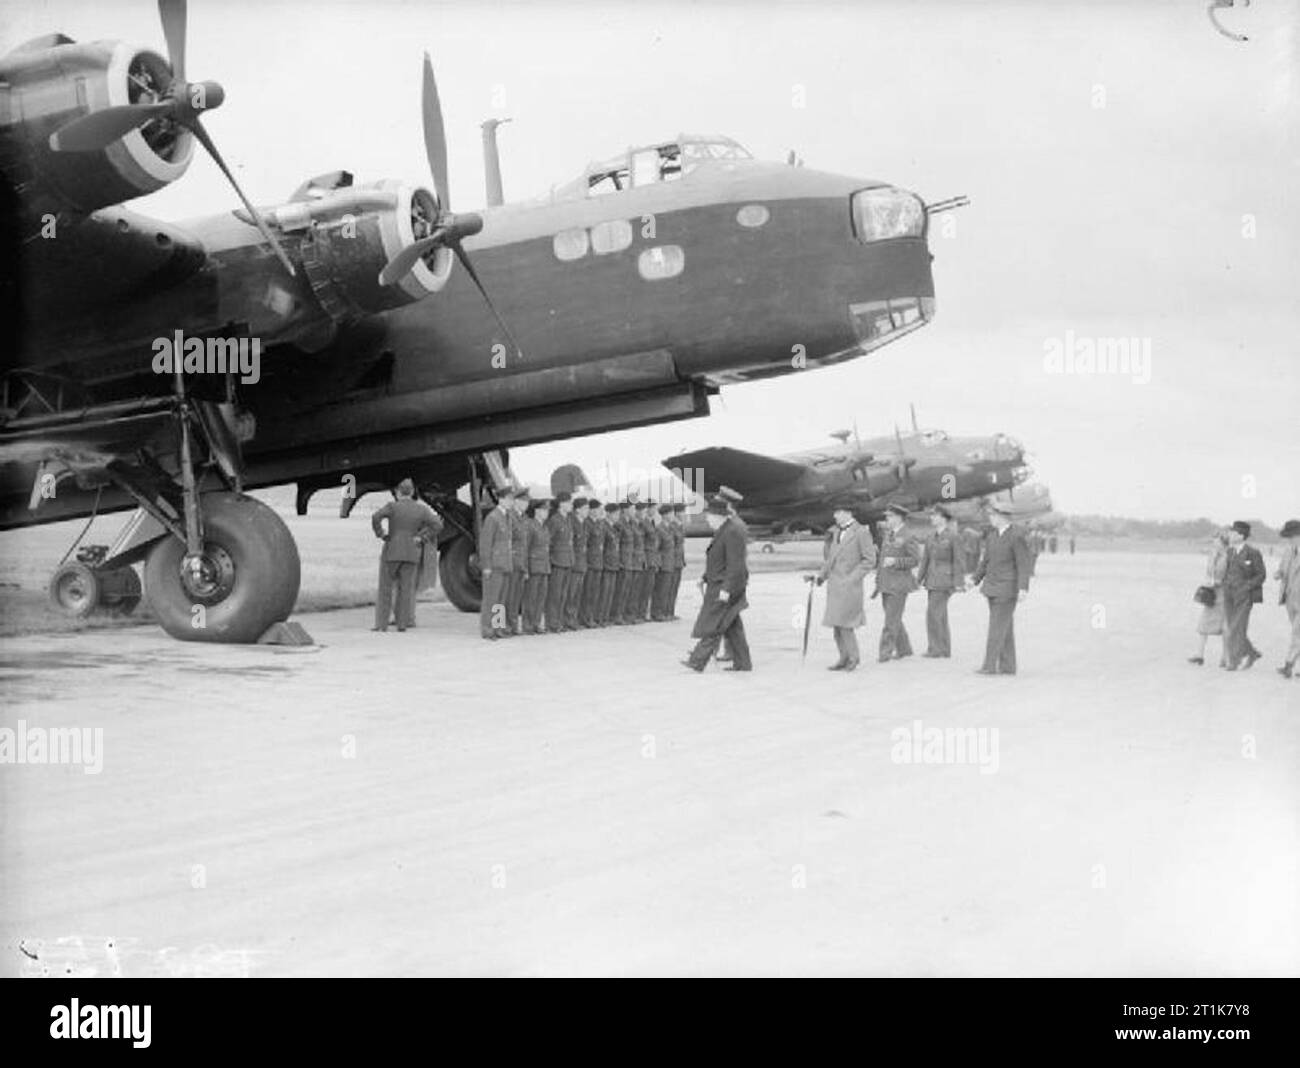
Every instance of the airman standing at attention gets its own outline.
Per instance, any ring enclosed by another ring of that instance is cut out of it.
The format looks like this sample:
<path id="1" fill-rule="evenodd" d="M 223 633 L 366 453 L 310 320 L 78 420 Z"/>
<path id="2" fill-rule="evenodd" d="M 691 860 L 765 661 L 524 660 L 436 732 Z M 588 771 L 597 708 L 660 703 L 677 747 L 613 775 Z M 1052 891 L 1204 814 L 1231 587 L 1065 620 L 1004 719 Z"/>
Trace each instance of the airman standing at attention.
<path id="1" fill-rule="evenodd" d="M 524 602 L 523 634 L 533 634 L 546 633 L 542 620 L 545 607 L 550 571 L 550 534 L 544 524 L 549 516 L 549 501 L 543 497 L 534 501 L 528 511 L 527 526 L 527 546 L 528 574 Z"/>
<path id="2" fill-rule="evenodd" d="M 584 627 L 593 628 L 601 625 L 599 611 L 604 570 L 605 530 L 605 513 L 600 501 L 593 498 L 588 502 L 589 506 L 587 520 L 587 556 L 588 568 L 584 586 L 580 616 Z"/>
<path id="3" fill-rule="evenodd" d="M 610 612 L 611 622 L 617 625 L 624 625 L 623 605 L 627 592 L 627 586 L 632 577 L 631 572 L 632 550 L 631 518 L 632 506 L 631 502 L 625 498 L 621 503 L 613 526 L 617 536 L 619 561 L 614 594 Z"/>
<path id="4" fill-rule="evenodd" d="M 632 625 L 640 622 L 635 612 L 645 568 L 644 532 L 641 523 L 641 516 L 645 505 L 641 502 L 629 503 L 629 509 L 625 514 L 625 529 L 628 541 L 628 550 L 625 557 L 624 570 L 626 580 L 623 601 L 620 607 L 620 615 L 624 625 Z"/>
<path id="5" fill-rule="evenodd" d="M 898 505 L 890 505 L 886 511 L 885 519 L 886 531 L 879 550 L 877 573 L 877 589 L 881 595 L 885 618 L 879 648 L 879 662 L 908 657 L 913 652 L 903 619 L 908 594 L 918 587 L 912 570 L 919 563 L 919 553 L 915 541 L 906 531 L 905 521 L 909 511 Z"/>
<path id="6" fill-rule="evenodd" d="M 639 601 L 637 607 L 637 617 L 639 621 L 649 621 L 651 616 L 651 604 L 661 562 L 658 544 L 658 528 L 659 516 L 657 502 L 647 499 L 642 520 L 643 537 L 646 557 L 646 566 L 642 579 Z"/>
<path id="7" fill-rule="evenodd" d="M 669 608 L 675 565 L 676 540 L 674 535 L 673 504 L 666 503 L 659 506 L 658 512 L 659 516 L 656 529 L 659 566 L 651 601 L 651 620 L 656 621 L 667 621 L 671 614 Z"/>
<path id="8" fill-rule="evenodd" d="M 509 635 L 521 633 L 522 618 L 521 611 L 528 574 L 526 517 L 524 513 L 530 502 L 530 491 L 525 487 L 517 491 L 513 501 L 514 507 L 510 513 L 512 537 L 512 567 L 506 597 L 506 625 Z"/>
<path id="9" fill-rule="evenodd" d="M 482 590 L 480 616 L 480 630 L 482 638 L 495 640 L 506 636 L 506 592 L 513 563 L 512 528 L 509 516 L 513 511 L 513 488 L 507 488 L 498 492 L 496 506 L 482 519 L 477 555 L 482 577 Z"/>
<path id="10" fill-rule="evenodd" d="M 686 504 L 677 502 L 673 507 L 674 565 L 668 603 L 668 619 L 673 622 L 679 619 L 676 609 L 678 596 L 685 565 L 685 524 Z"/>
<path id="11" fill-rule="evenodd" d="M 606 518 L 604 532 L 604 570 L 602 579 L 599 621 L 603 627 L 615 622 L 614 609 L 621 568 L 620 536 L 618 526 L 620 507 L 616 502 L 609 502 L 605 507 Z"/>
<path id="12" fill-rule="evenodd" d="M 568 630 L 577 630 L 584 626 L 581 617 L 581 604 L 588 568 L 588 529 L 586 523 L 588 511 L 588 498 L 578 497 L 573 502 L 573 510 L 570 516 L 570 522 L 573 535 L 573 553 L 574 563 L 569 579 L 569 586 L 565 600 L 565 625 Z"/>
<path id="13" fill-rule="evenodd" d="M 556 508 L 546 523 L 550 536 L 551 572 L 545 613 L 546 625 L 548 633 L 558 633 L 568 629 L 565 622 L 564 611 L 573 564 L 573 534 L 571 518 L 572 504 L 571 496 L 566 490 L 555 495 Z"/>
<path id="14" fill-rule="evenodd" d="M 414 609 L 417 570 L 425 542 L 435 543 L 443 522 L 428 504 L 414 498 L 415 488 L 411 479 L 402 479 L 395 489 L 396 499 L 385 504 L 373 513 L 371 520 L 374 534 L 383 541 L 380 564 L 374 630 L 387 631 L 391 611 L 399 632 L 414 624 Z M 387 519 L 387 530 L 382 524 Z M 392 605 L 396 593 L 396 606 Z"/>
<path id="15" fill-rule="evenodd" d="M 931 513 L 932 532 L 925 540 L 922 560 L 917 577 L 919 585 L 927 591 L 927 650 L 924 655 L 929 658 L 947 658 L 951 656 L 951 644 L 948 611 L 948 602 L 953 592 L 965 586 L 965 550 L 946 509 L 936 506 Z"/>

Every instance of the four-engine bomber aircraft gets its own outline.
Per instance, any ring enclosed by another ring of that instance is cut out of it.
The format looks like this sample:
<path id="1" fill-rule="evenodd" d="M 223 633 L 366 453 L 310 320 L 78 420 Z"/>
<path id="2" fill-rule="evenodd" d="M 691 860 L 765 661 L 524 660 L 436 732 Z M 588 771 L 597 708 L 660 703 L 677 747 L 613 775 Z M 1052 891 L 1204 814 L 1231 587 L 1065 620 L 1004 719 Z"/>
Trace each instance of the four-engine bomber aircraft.
<path id="1" fill-rule="evenodd" d="M 1018 441 L 1001 433 L 990 437 L 953 438 L 941 430 L 921 430 L 914 425 L 911 434 L 860 441 L 846 429 L 832 434 L 839 444 L 780 456 L 769 456 L 727 447 L 714 447 L 686 452 L 662 461 L 664 467 L 688 480 L 697 492 L 715 492 L 724 485 L 743 495 L 737 511 L 756 534 L 773 534 L 805 529 L 820 532 L 833 524 L 832 511 L 847 504 L 866 522 L 881 518 L 892 503 L 913 509 L 985 496 L 1014 487 L 1030 475 L 1024 449 Z"/>
<path id="2" fill-rule="evenodd" d="M 685 135 L 620 154 L 541 198 L 452 214 L 441 108 L 426 56 L 423 107 L 432 191 L 389 181 L 360 186 L 343 170 L 308 180 L 279 206 L 226 211 L 172 225 L 118 207 L 182 177 L 199 143 L 232 179 L 201 120 L 225 95 L 217 82 L 186 82 L 184 0 L 159 0 L 168 56 L 116 42 L 76 43 L 61 34 L 33 40 L 0 58 L 0 145 L 6 265 L 20 267 L 3 291 L 6 355 L 0 411 L 0 529 L 138 508 L 106 557 L 66 566 L 54 587 L 76 609 L 109 592 L 128 608 L 141 594 L 130 565 L 144 560 L 144 596 L 167 632 L 183 640 L 252 641 L 293 609 L 299 584 L 298 553 L 285 523 L 242 490 L 296 482 L 300 512 L 314 490 L 342 485 L 360 494 L 410 475 L 447 520 L 439 567 L 448 595 L 462 610 L 476 608 L 480 590 L 472 540 L 478 516 L 455 497 L 488 453 L 514 446 L 704 415 L 720 386 L 855 358 L 924 325 L 935 310 L 927 216 L 946 207 L 881 182 L 757 160 L 727 137 Z"/>

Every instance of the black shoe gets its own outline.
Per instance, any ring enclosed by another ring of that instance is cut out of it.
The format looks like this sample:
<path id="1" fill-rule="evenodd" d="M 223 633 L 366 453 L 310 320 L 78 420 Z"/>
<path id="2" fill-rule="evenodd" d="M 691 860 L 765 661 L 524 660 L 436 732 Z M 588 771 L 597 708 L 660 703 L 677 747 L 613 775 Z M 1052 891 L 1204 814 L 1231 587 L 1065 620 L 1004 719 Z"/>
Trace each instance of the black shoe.
<path id="1" fill-rule="evenodd" d="M 887 663 L 894 658 L 891 656 L 887 655 L 878 657 L 878 663 Z"/>
<path id="2" fill-rule="evenodd" d="M 938 653 L 929 651 L 927 651 L 923 654 L 923 657 L 928 658 L 941 658 L 943 654 Z"/>
<path id="3" fill-rule="evenodd" d="M 717 655 L 716 658 L 719 662 L 728 662 L 732 661 L 733 657 L 729 655 Z"/>
<path id="4" fill-rule="evenodd" d="M 370 628 L 372 632 L 386 632 L 388 628 L 385 626 L 381 627 L 378 626 Z"/>
<path id="5" fill-rule="evenodd" d="M 859 665 L 860 661 L 855 659 L 846 662 L 843 668 L 844 671 L 849 672 L 856 670 Z"/>
<path id="6" fill-rule="evenodd" d="M 848 661 L 843 659 L 828 667 L 828 670 L 835 671 L 844 670 Z"/>
<path id="7" fill-rule="evenodd" d="M 1291 678 L 1293 673 L 1294 663 L 1293 661 L 1287 661 L 1280 667 L 1276 669 L 1279 674 L 1286 678 Z"/>
<path id="8" fill-rule="evenodd" d="M 910 651 L 906 652 L 900 652 L 895 654 L 895 658 L 900 660 L 904 658 L 909 657 L 913 655 Z"/>
<path id="9" fill-rule="evenodd" d="M 691 660 L 688 659 L 680 661 L 682 665 L 700 674 L 704 670 L 703 666 L 696 666 Z"/>
<path id="10" fill-rule="evenodd" d="M 1194 657 L 1188 658 L 1188 662 L 1192 664 L 1200 666 L 1204 664 L 1204 658 L 1200 656 L 1196 656 Z"/>
<path id="11" fill-rule="evenodd" d="M 402 633 L 406 631 L 408 627 L 402 626 L 397 626 L 397 632 Z"/>
<path id="12" fill-rule="evenodd" d="M 1247 654 L 1245 665 L 1243 665 L 1243 670 L 1249 670 L 1257 660 L 1261 659 L 1262 655 L 1258 650 L 1253 650 Z"/>
<path id="13" fill-rule="evenodd" d="M 752 671 L 752 666 L 743 667 L 734 665 L 730 665 L 723 669 L 724 671 L 735 672 L 748 672 Z"/>
<path id="14" fill-rule="evenodd" d="M 997 674 L 997 672 L 983 668 L 979 668 L 981 669 L 976 669 L 975 673 L 979 675 L 991 676 Z"/>

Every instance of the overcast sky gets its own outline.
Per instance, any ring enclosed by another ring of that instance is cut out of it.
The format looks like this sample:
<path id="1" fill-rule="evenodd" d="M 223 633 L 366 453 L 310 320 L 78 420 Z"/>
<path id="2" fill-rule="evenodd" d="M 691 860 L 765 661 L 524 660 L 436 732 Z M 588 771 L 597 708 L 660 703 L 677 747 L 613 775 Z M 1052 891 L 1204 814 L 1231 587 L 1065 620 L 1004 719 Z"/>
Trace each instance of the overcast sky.
<path id="1" fill-rule="evenodd" d="M 482 3 L 194 0 L 190 5 L 188 74 L 222 81 L 228 100 L 206 123 L 255 202 L 281 202 L 306 177 L 342 166 L 364 181 L 387 176 L 428 183 L 418 108 L 422 51 L 432 53 L 448 127 L 454 207 L 463 211 L 483 203 L 478 123 L 490 116 L 514 118 L 500 138 L 507 198 L 531 196 L 578 174 L 588 160 L 684 130 L 729 133 L 761 158 L 782 159 L 793 146 L 812 168 L 891 181 L 933 200 L 964 192 L 973 205 L 951 217 L 956 232 L 933 232 L 937 320 L 896 344 L 842 366 L 724 390 L 709 419 L 518 450 L 515 469 L 540 482 L 558 462 L 648 466 L 681 448 L 720 443 L 769 453 L 815 445 L 855 419 L 864 437 L 891 432 L 915 401 L 923 423 L 961 435 L 1005 431 L 1025 440 L 1060 510 L 1154 517 L 1258 515 L 1275 524 L 1300 513 L 1300 210 L 1297 144 L 1300 128 L 1300 7 L 1274 0 L 1220 13 L 1221 22 L 1252 38 L 1242 45 L 1214 32 L 1203 0 L 1103 2 L 801 3 Z M 163 49 L 155 7 L 149 0 L 0 3 L 4 46 L 56 29 L 80 40 L 118 38 Z M 1149 338 L 1150 380 L 1046 373 L 1045 351 L 1069 332 L 1076 338 Z M 199 154 L 181 182 L 131 207 L 172 221 L 234 204 L 233 195 L 208 159 Z"/>

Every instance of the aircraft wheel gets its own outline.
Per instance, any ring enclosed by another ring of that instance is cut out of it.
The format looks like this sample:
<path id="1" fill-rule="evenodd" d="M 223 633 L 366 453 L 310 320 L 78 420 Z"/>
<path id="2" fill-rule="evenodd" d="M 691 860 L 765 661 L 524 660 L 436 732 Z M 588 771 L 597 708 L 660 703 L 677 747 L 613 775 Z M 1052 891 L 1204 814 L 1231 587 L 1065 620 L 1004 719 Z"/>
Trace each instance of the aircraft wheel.
<path id="1" fill-rule="evenodd" d="M 91 568 L 80 562 L 63 563 L 51 577 L 48 589 L 50 599 L 54 607 L 72 618 L 86 618 L 100 606 L 102 591 L 99 575 Z"/>
<path id="2" fill-rule="evenodd" d="M 232 643 L 254 643 L 271 624 L 285 619 L 294 608 L 300 585 L 300 562 L 295 542 L 287 526 L 271 508 L 244 494 L 221 492 L 204 495 L 201 500 L 205 541 L 203 554 L 187 565 L 185 546 L 173 535 L 160 540 L 151 551 L 145 565 L 145 598 L 165 631 L 178 640 Z"/>
<path id="3" fill-rule="evenodd" d="M 114 616 L 128 616 L 133 613 L 141 600 L 142 588 L 140 580 L 133 567 L 125 566 L 99 573 L 102 586 L 101 600 L 104 608 Z"/>
<path id="4" fill-rule="evenodd" d="M 442 546 L 439 563 L 439 572 L 443 588 L 449 601 L 461 611 L 477 613 L 480 608 L 482 593 L 482 582 L 476 554 L 471 540 L 463 535 L 458 535 Z"/>

